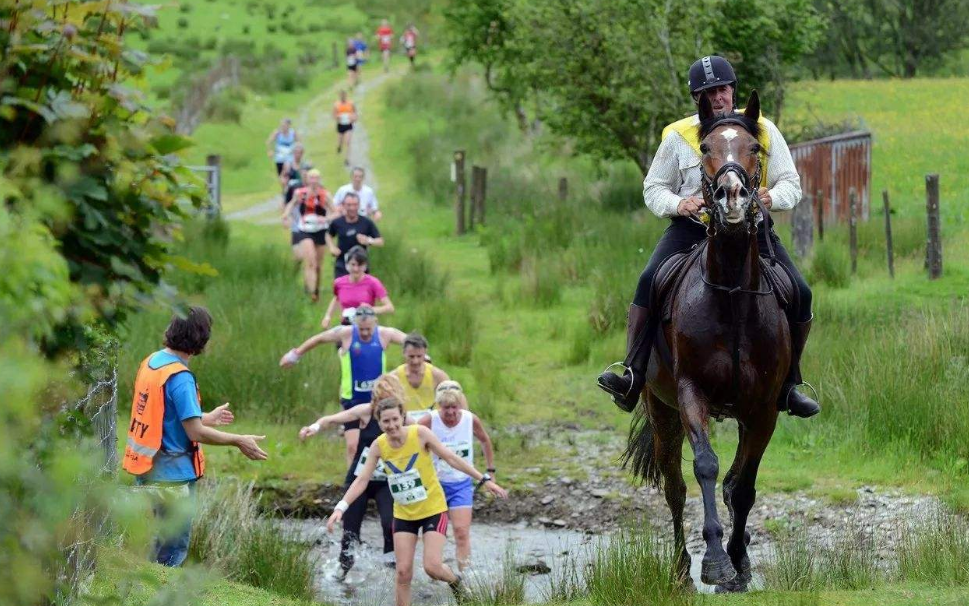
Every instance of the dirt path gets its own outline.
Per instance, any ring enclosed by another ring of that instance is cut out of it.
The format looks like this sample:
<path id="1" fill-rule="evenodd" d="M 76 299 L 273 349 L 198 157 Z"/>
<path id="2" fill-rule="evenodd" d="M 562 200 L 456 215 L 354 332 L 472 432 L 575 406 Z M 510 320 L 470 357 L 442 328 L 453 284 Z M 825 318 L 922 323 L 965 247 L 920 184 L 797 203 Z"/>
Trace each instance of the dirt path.
<path id="1" fill-rule="evenodd" d="M 332 130 L 330 107 L 331 102 L 345 85 L 342 81 L 314 98 L 301 108 L 293 123 L 298 132 L 316 136 Z M 354 126 L 350 155 L 350 166 L 361 166 L 367 171 L 367 183 L 376 190 L 377 182 L 370 156 L 370 141 L 366 128 L 364 117 L 362 113 Z M 278 224 L 278 212 L 281 203 L 279 195 L 274 195 L 264 201 L 242 209 L 226 214 L 225 219 L 231 221 L 247 220 L 261 225 Z M 369 91 L 379 86 L 396 72 L 380 73 L 362 82 L 353 93 L 355 105 L 360 108 L 364 99 Z"/>

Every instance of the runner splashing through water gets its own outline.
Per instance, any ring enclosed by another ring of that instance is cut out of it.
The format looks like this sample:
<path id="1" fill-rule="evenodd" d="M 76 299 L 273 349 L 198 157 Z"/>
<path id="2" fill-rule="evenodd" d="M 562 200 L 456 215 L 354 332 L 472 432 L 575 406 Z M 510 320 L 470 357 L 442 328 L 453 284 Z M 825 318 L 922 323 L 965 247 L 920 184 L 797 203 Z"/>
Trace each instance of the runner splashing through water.
<path id="1" fill-rule="evenodd" d="M 411 602 L 411 585 L 416 547 L 419 533 L 423 533 L 423 564 L 425 572 L 433 579 L 447 582 L 458 598 L 462 596 L 461 577 L 443 562 L 443 550 L 446 539 L 448 519 L 445 497 L 436 473 L 431 455 L 436 455 L 457 470 L 467 474 L 493 494 L 501 498 L 507 498 L 507 492 L 495 483 L 489 475 L 483 474 L 443 445 L 428 428 L 416 425 L 405 426 L 404 404 L 399 398 L 387 398 L 377 403 L 376 415 L 383 434 L 374 441 L 364 468 L 341 500 L 328 520 L 327 527 L 330 532 L 350 507 L 364 492 L 381 458 L 394 504 L 394 548 L 397 564 L 395 602 L 397 606 L 409 606 Z"/>
<path id="2" fill-rule="evenodd" d="M 493 476 L 495 472 L 493 449 L 491 439 L 480 419 L 468 410 L 468 403 L 457 381 L 445 381 L 438 386 L 436 400 L 437 410 L 419 420 L 419 424 L 430 429 L 446 447 L 464 460 L 470 465 L 474 465 L 473 438 L 481 443 L 487 465 L 487 472 Z M 472 519 L 474 488 L 473 480 L 467 475 L 456 470 L 439 458 L 435 456 L 435 467 L 447 500 L 449 518 L 454 528 L 457 562 L 460 570 L 464 570 L 470 562 L 471 552 L 471 540 L 470 531 Z"/>
<path id="3" fill-rule="evenodd" d="M 300 441 L 304 440 L 331 426 L 342 424 L 356 424 L 359 429 L 360 435 L 354 456 L 350 463 L 346 476 L 344 490 L 348 490 L 355 479 L 360 475 L 366 463 L 372 443 L 382 432 L 374 414 L 375 402 L 391 397 L 402 398 L 403 391 L 398 379 L 393 375 L 383 374 L 375 381 L 372 392 L 373 402 L 358 405 L 335 414 L 322 417 L 312 424 L 302 428 L 299 433 Z M 360 542 L 360 533 L 369 500 L 373 500 L 377 508 L 383 532 L 383 562 L 392 568 L 394 564 L 393 525 L 393 502 L 383 470 L 378 467 L 362 494 L 345 513 L 343 519 L 343 533 L 339 560 L 344 576 L 354 565 L 353 547 Z"/>

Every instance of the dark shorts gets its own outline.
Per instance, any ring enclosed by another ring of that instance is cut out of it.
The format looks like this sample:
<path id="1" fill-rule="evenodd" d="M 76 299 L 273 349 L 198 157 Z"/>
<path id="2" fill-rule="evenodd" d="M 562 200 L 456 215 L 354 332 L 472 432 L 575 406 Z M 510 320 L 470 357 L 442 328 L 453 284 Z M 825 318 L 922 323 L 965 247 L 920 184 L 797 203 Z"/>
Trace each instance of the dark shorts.
<path id="1" fill-rule="evenodd" d="M 393 533 L 408 533 L 418 535 L 422 532 L 426 534 L 430 532 L 437 532 L 446 536 L 449 518 L 447 512 L 444 512 L 425 518 L 417 520 L 403 520 L 394 516 L 393 525 Z"/>
<path id="2" fill-rule="evenodd" d="M 306 239 L 311 239 L 316 246 L 325 246 L 325 237 L 326 231 L 322 230 L 317 232 L 294 232 L 292 238 L 292 243 L 295 245 Z"/>
<path id="3" fill-rule="evenodd" d="M 337 124 L 337 132 L 340 134 L 354 130 L 353 129 L 353 124 L 351 123 L 352 124 L 347 124 L 345 125 L 341 124 Z"/>
<path id="4" fill-rule="evenodd" d="M 365 402 L 356 402 L 351 399 L 345 399 L 341 398 L 340 403 L 343 410 L 348 410 L 362 403 L 367 403 Z M 360 430 L 360 421 L 352 421 L 343 424 L 344 426 L 344 431 L 355 430 Z"/>
<path id="5" fill-rule="evenodd" d="M 302 238 L 303 234 L 297 231 L 298 232 L 291 232 L 291 245 L 294 246 L 298 245 Z"/>
<path id="6" fill-rule="evenodd" d="M 284 163 L 280 162 L 276 162 L 275 164 L 277 172 L 277 176 L 281 175 L 282 170 L 284 165 Z"/>
<path id="7" fill-rule="evenodd" d="M 347 67 L 348 71 L 350 71 L 354 72 L 358 71 L 358 65 L 348 65 Z"/>

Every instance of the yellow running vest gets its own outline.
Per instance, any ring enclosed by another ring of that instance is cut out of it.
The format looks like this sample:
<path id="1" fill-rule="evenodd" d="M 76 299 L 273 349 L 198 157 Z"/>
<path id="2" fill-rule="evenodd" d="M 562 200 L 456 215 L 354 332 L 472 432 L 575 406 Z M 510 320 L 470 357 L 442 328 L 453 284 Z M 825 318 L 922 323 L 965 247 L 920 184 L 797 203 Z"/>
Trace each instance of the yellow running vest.
<path id="1" fill-rule="evenodd" d="M 698 156 L 702 156 L 700 149 L 699 128 L 699 120 L 697 116 L 693 115 L 670 124 L 663 129 L 661 140 L 666 138 L 670 133 L 675 132 L 681 135 Z M 762 149 L 761 158 L 762 171 L 760 187 L 767 187 L 767 157 L 770 146 L 770 139 L 766 120 L 761 114 L 757 120 L 760 127 L 760 135 L 758 139 Z M 744 110 L 736 110 L 741 112 Z"/>
<path id="2" fill-rule="evenodd" d="M 429 410 L 434 408 L 435 404 L 435 388 L 432 373 L 433 366 L 429 363 L 425 363 L 425 371 L 420 384 L 417 388 L 412 387 L 407 378 L 406 365 L 399 366 L 396 370 L 397 375 L 404 390 L 405 396 L 405 412 L 416 412 Z"/>
<path id="3" fill-rule="evenodd" d="M 448 507 L 429 452 L 421 448 L 417 424 L 402 428 L 406 433 L 404 444 L 399 448 L 393 448 L 386 434 L 381 434 L 377 440 L 392 497 L 394 498 L 394 517 L 407 521 L 420 520 L 448 511 Z"/>

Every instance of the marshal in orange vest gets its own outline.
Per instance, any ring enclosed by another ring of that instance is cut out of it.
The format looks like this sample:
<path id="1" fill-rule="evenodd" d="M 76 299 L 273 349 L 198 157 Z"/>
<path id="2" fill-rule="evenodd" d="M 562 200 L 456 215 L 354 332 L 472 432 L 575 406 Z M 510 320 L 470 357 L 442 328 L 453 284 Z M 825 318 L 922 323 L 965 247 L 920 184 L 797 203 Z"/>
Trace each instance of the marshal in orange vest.
<path id="1" fill-rule="evenodd" d="M 171 376 L 183 372 L 191 372 L 183 363 L 175 362 L 153 369 L 148 366 L 149 356 L 142 363 L 136 376 L 130 421 L 123 463 L 123 469 L 135 475 L 144 475 L 152 469 L 154 457 L 161 447 L 165 404 L 165 384 Z M 198 443 L 191 442 L 193 463 L 197 478 L 203 476 L 205 464 L 204 456 Z M 201 405 L 201 397 L 199 393 L 199 401 Z"/>

